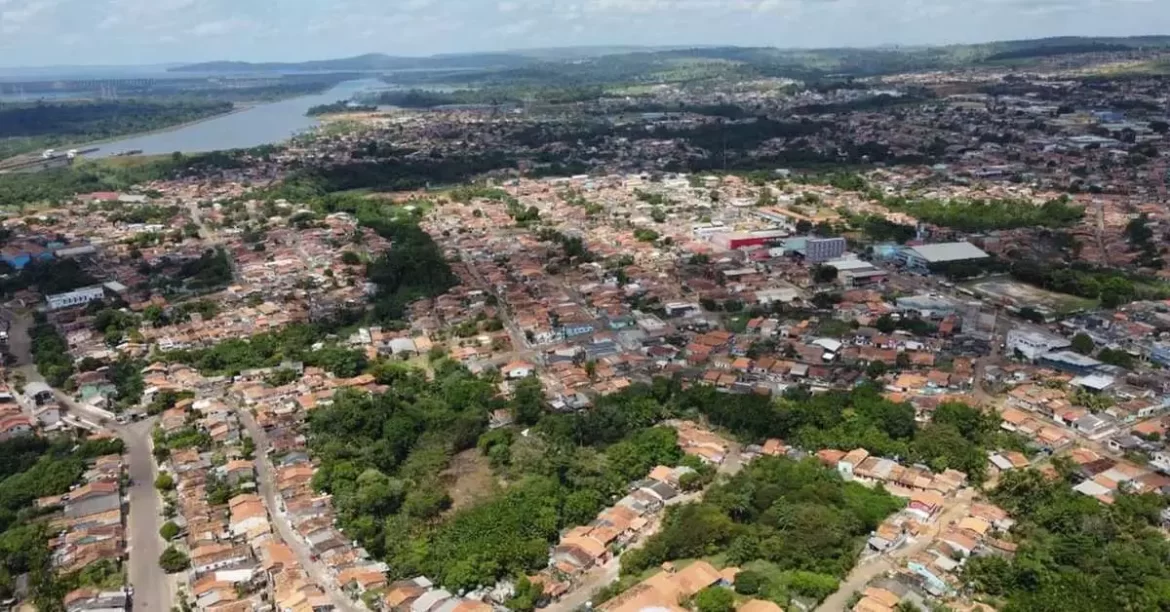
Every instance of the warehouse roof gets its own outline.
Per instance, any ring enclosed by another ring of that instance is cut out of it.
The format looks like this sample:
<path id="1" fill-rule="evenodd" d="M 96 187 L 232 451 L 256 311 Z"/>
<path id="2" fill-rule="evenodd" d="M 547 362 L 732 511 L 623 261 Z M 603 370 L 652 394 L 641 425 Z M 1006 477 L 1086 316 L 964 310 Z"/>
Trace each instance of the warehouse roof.
<path id="1" fill-rule="evenodd" d="M 977 247 L 967 242 L 953 242 L 907 247 L 913 252 L 930 263 L 936 263 L 987 258 L 988 254 Z"/>

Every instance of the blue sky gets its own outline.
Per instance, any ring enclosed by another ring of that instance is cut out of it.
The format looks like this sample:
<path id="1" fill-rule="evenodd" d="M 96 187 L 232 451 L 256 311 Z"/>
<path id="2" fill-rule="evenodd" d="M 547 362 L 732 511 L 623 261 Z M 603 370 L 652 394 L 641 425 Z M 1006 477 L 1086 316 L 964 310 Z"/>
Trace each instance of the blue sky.
<path id="1" fill-rule="evenodd" d="M 808 47 L 971 42 L 1062 35 L 1117 35 L 1170 33 L 1170 0 L 335 0 L 0 0 L 0 66 L 147 64 L 228 59 L 257 61 L 322 59 L 372 52 L 407 55 L 561 46 L 612 44 L 672 45 L 681 44 L 719 44 Z"/>

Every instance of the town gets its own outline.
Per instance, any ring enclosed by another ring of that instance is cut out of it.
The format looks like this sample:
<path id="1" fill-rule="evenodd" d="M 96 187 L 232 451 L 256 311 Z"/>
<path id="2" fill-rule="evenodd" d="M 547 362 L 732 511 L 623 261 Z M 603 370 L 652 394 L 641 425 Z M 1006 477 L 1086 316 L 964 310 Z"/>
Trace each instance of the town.
<path id="1" fill-rule="evenodd" d="M 1 391 L 0 593 L 10 610 L 119 610 L 472 612 L 696 610 L 700 612 L 1154 609 L 1167 605 L 1170 504 L 1170 279 L 1166 264 L 1170 133 L 1165 76 L 1111 78 L 1085 70 L 1133 58 L 1087 52 L 1031 68 L 895 73 L 833 89 L 778 78 L 723 92 L 660 86 L 636 101 L 606 97 L 575 105 L 572 113 L 484 105 L 370 110 L 339 104 L 316 131 L 275 148 L 149 161 L 120 189 L 58 191 L 34 173 L 2 219 L 4 387 Z M 716 104 L 743 111 L 730 117 L 704 113 Z"/>

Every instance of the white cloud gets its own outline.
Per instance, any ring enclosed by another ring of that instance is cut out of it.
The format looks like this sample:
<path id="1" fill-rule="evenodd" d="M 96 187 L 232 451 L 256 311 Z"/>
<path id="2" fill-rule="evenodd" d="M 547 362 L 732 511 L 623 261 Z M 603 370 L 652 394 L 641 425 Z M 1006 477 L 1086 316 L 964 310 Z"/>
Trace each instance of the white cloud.
<path id="1" fill-rule="evenodd" d="M 19 25 L 28 22 L 40 14 L 54 7 L 58 4 L 58 0 L 31 0 L 20 6 L 5 10 L 0 12 L 0 23 L 5 24 L 12 24 Z"/>
<path id="2" fill-rule="evenodd" d="M 256 0 L 0 0 L 0 64 L 77 62 L 77 45 L 69 49 L 61 41 L 80 37 L 79 46 L 98 32 L 103 42 L 87 50 L 84 60 L 95 63 L 143 63 L 218 59 L 299 61 L 375 52 L 414 54 L 479 51 L 557 45 L 643 44 L 648 45 L 710 44 L 771 45 L 786 47 L 867 46 L 886 44 L 937 44 L 1069 35 L 1124 35 L 1170 31 L 1170 0 L 286 0 L 273 3 Z M 216 45 L 182 44 L 201 38 L 215 38 Z"/>
<path id="3" fill-rule="evenodd" d="M 200 23 L 189 29 L 188 32 L 193 35 L 199 37 L 208 37 L 221 36 L 241 30 L 254 28 L 255 23 L 246 19 L 231 18 Z"/>
<path id="4" fill-rule="evenodd" d="M 505 36 L 513 36 L 523 34 L 532 30 L 538 23 L 536 19 L 526 19 L 506 24 L 497 28 L 497 32 Z"/>

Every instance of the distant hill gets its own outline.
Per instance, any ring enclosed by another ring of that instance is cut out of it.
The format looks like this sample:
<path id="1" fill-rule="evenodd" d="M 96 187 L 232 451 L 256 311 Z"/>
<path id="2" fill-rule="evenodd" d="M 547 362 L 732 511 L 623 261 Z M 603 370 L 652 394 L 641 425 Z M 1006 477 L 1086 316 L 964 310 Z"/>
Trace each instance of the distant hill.
<path id="1" fill-rule="evenodd" d="M 256 63 L 232 61 L 216 61 L 178 66 L 169 70 L 175 72 L 228 73 L 359 71 L 379 71 L 425 69 L 493 69 L 519 67 L 535 62 L 534 58 L 511 54 L 494 53 L 449 55 L 425 57 L 401 57 L 375 53 L 346 58 L 290 63 L 282 62 Z"/>
<path id="2" fill-rule="evenodd" d="M 228 61 L 199 63 L 169 68 L 174 72 L 228 73 L 439 70 L 520 71 L 515 76 L 523 76 L 533 71 L 558 71 L 581 62 L 618 62 L 632 69 L 682 60 L 729 62 L 751 68 L 755 74 L 804 77 L 816 75 L 836 74 L 861 76 L 894 72 L 954 68 L 980 63 L 1030 59 L 1079 53 L 1124 51 L 1170 47 L 1170 36 L 1138 36 L 1134 37 L 1064 37 L 957 45 L 865 48 L 784 49 L 766 47 L 700 46 L 644 47 L 628 46 L 573 47 L 520 50 L 496 53 L 443 54 L 426 57 L 403 57 L 375 53 L 346 58 L 292 63 L 255 63 Z M 578 66 L 577 71 L 590 68 Z"/>

